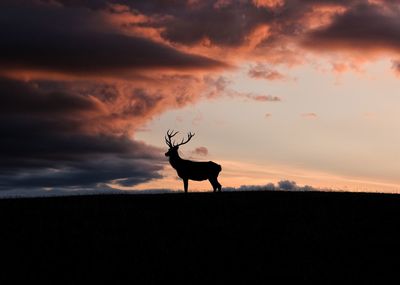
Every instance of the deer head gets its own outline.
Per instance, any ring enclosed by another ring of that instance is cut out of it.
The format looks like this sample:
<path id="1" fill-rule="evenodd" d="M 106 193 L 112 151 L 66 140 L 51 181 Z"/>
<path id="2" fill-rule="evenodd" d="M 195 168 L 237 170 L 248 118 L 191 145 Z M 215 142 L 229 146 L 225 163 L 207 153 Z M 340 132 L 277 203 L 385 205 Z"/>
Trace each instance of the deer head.
<path id="1" fill-rule="evenodd" d="M 189 132 L 186 140 L 183 138 L 181 142 L 177 144 L 174 140 L 173 142 L 172 139 L 175 135 L 179 133 L 180 132 L 176 132 L 168 130 L 167 133 L 167 135 L 165 137 L 165 141 L 169 149 L 165 154 L 165 156 L 169 157 L 170 156 L 178 155 L 178 150 L 179 146 L 183 145 L 189 142 L 191 139 L 195 134 L 190 132 Z"/>

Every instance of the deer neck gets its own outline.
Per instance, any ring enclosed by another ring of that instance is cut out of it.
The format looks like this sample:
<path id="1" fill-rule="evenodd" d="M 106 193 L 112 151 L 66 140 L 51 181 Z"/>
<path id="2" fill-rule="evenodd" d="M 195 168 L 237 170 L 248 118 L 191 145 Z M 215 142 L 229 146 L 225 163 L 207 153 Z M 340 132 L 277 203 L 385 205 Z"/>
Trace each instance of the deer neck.
<path id="1" fill-rule="evenodd" d="M 169 161 L 172 167 L 176 169 L 178 166 L 179 168 L 179 166 L 182 161 L 182 160 L 179 155 L 180 154 L 178 154 L 170 156 Z"/>

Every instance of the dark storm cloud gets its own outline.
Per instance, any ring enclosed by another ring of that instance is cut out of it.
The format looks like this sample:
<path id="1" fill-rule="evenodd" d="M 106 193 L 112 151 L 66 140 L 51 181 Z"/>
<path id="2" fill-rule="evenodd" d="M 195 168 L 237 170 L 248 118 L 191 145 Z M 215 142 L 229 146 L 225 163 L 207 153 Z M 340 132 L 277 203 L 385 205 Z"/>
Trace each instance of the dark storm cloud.
<path id="1" fill-rule="evenodd" d="M 49 34 L 37 36 L 33 40 L 22 34 L 20 39 L 4 40 L 0 48 L 0 61 L 3 67 L 12 69 L 21 68 L 78 73 L 111 74 L 119 71 L 152 68 L 168 68 L 185 69 L 208 68 L 223 66 L 223 63 L 204 57 L 182 53 L 163 45 L 144 39 L 114 34 L 81 34 L 61 34 L 53 35 Z M 0 33 L 0 37 L 11 39 L 8 35 Z"/>
<path id="2" fill-rule="evenodd" d="M 162 178 L 157 172 L 161 168 L 148 163 L 116 157 L 109 158 L 103 157 L 101 158 L 93 158 L 79 161 L 76 165 L 66 164 L 61 167 L 59 163 L 56 168 L 21 168 L 18 175 L 4 175 L 1 180 L 0 185 L 0 189 L 24 188 L 59 187 L 103 187 L 107 183 L 114 182 L 115 185 L 128 186 L 132 186 L 157 178 Z"/>
<path id="3" fill-rule="evenodd" d="M 121 0 L 116 0 L 108 2 L 125 5 L 131 9 L 149 16 L 154 16 L 156 20 L 150 25 L 164 29 L 160 36 L 169 41 L 187 45 L 194 45 L 206 39 L 213 45 L 235 47 L 242 45 L 256 28 L 265 24 L 270 25 L 271 41 L 282 35 L 296 35 L 303 30 L 303 18 L 306 13 L 312 11 L 314 7 L 321 6 L 335 5 L 350 6 L 359 0 L 290 0 L 282 1 L 282 5 L 270 5 L 264 4 L 272 1 L 254 0 L 241 1 L 229 0 L 205 0 L 197 1 L 185 0 L 171 1 L 155 0 L 151 1 Z M 65 5 L 83 5 L 95 9 L 107 7 L 107 1 L 101 0 L 97 1 L 84 1 L 80 3 L 60 0 Z"/>
<path id="4" fill-rule="evenodd" d="M 218 61 L 202 56 L 185 53 L 159 43 L 143 38 L 125 35 L 117 32 L 105 22 L 100 15 L 82 8 L 68 8 L 51 5 L 9 5 L 2 3 L 0 7 L 0 65 L 2 70 L 13 69 L 20 69 L 54 71 L 78 74 L 82 73 L 105 74 L 111 75 L 121 71 L 156 68 L 195 69 L 221 67 L 227 66 Z"/>
<path id="5" fill-rule="evenodd" d="M 364 3 L 352 6 L 344 13 L 335 17 L 330 25 L 316 30 L 308 34 L 305 41 L 305 45 L 310 48 L 324 50 L 339 49 L 370 49 L 374 50 L 385 49 L 391 49 L 396 51 L 400 51 L 400 8 L 389 1 L 382 1 L 379 5 Z"/>
<path id="6" fill-rule="evenodd" d="M 161 176 L 157 172 L 162 169 L 161 153 L 159 149 L 131 140 L 126 134 L 115 134 L 108 132 L 90 132 L 86 130 L 91 127 L 90 115 L 84 114 L 102 114 L 102 109 L 96 100 L 85 95 L 61 93 L 45 93 L 35 84 L 12 80 L 0 79 L 0 86 L 0 165 L 0 189 L 50 187 L 94 187 L 106 183 L 122 184 L 129 187 Z"/>
<path id="7" fill-rule="evenodd" d="M 355 48 L 376 47 L 386 47 L 399 49 L 399 18 L 400 12 L 397 1 L 391 0 L 374 1 L 352 0 L 290 0 L 282 1 L 282 5 L 273 6 L 266 4 L 270 1 L 263 0 L 233 1 L 229 0 L 221 1 L 214 0 L 196 1 L 183 0 L 179 1 L 167 1 L 157 0 L 151 1 L 109 0 L 67 1 L 57 0 L 65 7 L 84 7 L 95 10 L 110 9 L 115 4 L 123 5 L 133 13 L 139 13 L 154 19 L 148 23 L 130 24 L 145 27 L 158 28 L 162 30 L 161 35 L 166 41 L 192 46 L 200 43 L 221 46 L 238 47 L 251 37 L 251 33 L 258 27 L 262 25 L 269 25 L 269 36 L 258 45 L 269 47 L 273 42 L 278 42 L 284 36 L 292 37 L 294 41 L 298 41 L 297 37 L 306 35 L 305 46 L 315 49 L 343 48 L 343 46 Z M 317 20 L 326 16 L 330 8 L 334 10 L 334 6 L 343 8 L 342 12 L 332 12 L 333 21 L 329 24 L 310 31 L 310 27 L 307 23 L 312 17 Z M 318 12 L 318 8 L 324 8 L 322 12 Z"/>
<path id="8" fill-rule="evenodd" d="M 121 114 L 129 116 L 129 115 L 134 116 L 144 116 L 150 112 L 157 107 L 160 103 L 164 95 L 160 94 L 151 94 L 140 88 L 136 88 L 131 94 L 130 96 L 126 96 L 126 103 Z"/>
<path id="9" fill-rule="evenodd" d="M 238 46 L 244 42 L 249 33 L 262 23 L 272 20 L 273 12 L 269 9 L 257 7 L 252 1 L 225 1 L 227 4 L 218 5 L 219 1 L 188 1 L 184 0 L 178 1 L 128 1 L 124 0 L 116 1 L 60 1 L 59 2 L 66 6 L 84 6 L 93 9 L 104 9 L 110 6 L 110 3 L 124 5 L 145 15 L 154 16 L 157 20 L 148 25 L 154 27 L 163 29 L 161 36 L 168 41 L 188 45 L 194 45 L 207 38 L 212 44 L 224 46 Z"/>
<path id="10" fill-rule="evenodd" d="M 387 45 L 398 44 L 399 11 L 396 1 L 374 1 L 378 4 L 372 4 L 366 1 L 358 0 L 290 0 L 282 1 L 282 5 L 273 6 L 267 5 L 268 1 L 261 0 L 235 1 L 228 0 L 222 1 L 213 0 L 197 1 L 182 0 L 178 1 L 164 1 L 160 0 L 148 1 L 110 0 L 68 1 L 58 0 L 53 2 L 61 3 L 64 10 L 72 9 L 79 10 L 83 7 L 96 11 L 101 10 L 115 11 L 119 9 L 112 9 L 113 5 L 123 5 L 125 11 L 146 16 L 153 20 L 146 22 L 124 24 L 133 26 L 157 28 L 161 30 L 160 36 L 166 41 L 191 46 L 199 44 L 233 47 L 239 47 L 252 37 L 251 33 L 264 24 L 269 27 L 269 36 L 258 45 L 266 47 L 278 41 L 284 36 L 292 37 L 295 42 L 298 36 L 308 35 L 305 45 L 317 49 L 319 44 L 327 43 L 320 48 L 329 47 L 329 42 L 334 47 L 338 41 L 353 42 L 361 44 L 367 43 L 373 45 L 374 39 Z M 332 12 L 334 22 L 329 25 L 309 33 L 308 21 L 313 17 L 317 20 L 326 16 L 328 8 L 341 7 L 347 12 L 342 13 Z M 118 43 L 123 44 L 124 39 L 114 39 L 118 48 Z M 204 66 L 219 65 L 214 60 Z M 325 8 L 324 12 L 317 13 L 319 8 Z M 139 42 L 139 46 L 145 43 Z"/>
<path id="11" fill-rule="evenodd" d="M 161 23 L 165 30 L 160 34 L 169 41 L 187 45 L 193 45 L 198 43 L 231 47 L 240 47 L 247 41 L 253 37 L 252 33 L 259 27 L 265 25 L 269 27 L 268 31 L 269 35 L 260 45 L 269 46 L 271 43 L 279 41 L 282 36 L 289 36 L 294 37 L 302 33 L 306 27 L 304 27 L 304 18 L 307 14 L 312 12 L 314 8 L 318 6 L 335 5 L 349 5 L 352 1 L 323 1 L 307 0 L 305 1 L 293 0 L 282 1 L 282 5 L 275 7 L 266 5 L 261 3 L 269 1 L 228 1 L 191 1 L 196 4 L 188 5 L 189 1 L 172 1 L 171 8 L 166 10 L 171 17 L 166 17 Z M 143 9 L 141 5 L 131 4 L 143 13 L 150 13 L 151 7 L 160 13 L 154 6 L 143 5 Z M 202 42 L 205 38 L 210 43 Z"/>
<path id="12" fill-rule="evenodd" d="M 1 116 L 5 114 L 33 114 L 54 116 L 67 115 L 73 115 L 80 112 L 86 112 L 97 111 L 100 107 L 99 102 L 92 98 L 75 94 L 69 94 L 61 91 L 48 93 L 44 93 L 40 92 L 38 86 L 34 83 L 28 83 L 22 84 L 22 82 L 0 78 L 0 83 L 1 99 L 0 110 Z"/>
<path id="13" fill-rule="evenodd" d="M 186 44 L 195 44 L 204 39 L 208 39 L 213 44 L 224 46 L 240 46 L 245 40 L 248 35 L 258 26 L 263 22 L 267 22 L 272 19 L 272 13 L 266 9 L 259 9 L 253 5 L 237 1 L 233 1 L 227 5 L 219 8 L 215 6 L 215 3 L 208 1 L 206 6 L 204 3 L 200 9 L 189 9 L 180 13 L 175 13 L 173 18 L 166 20 L 165 24 L 166 28 L 162 35 L 166 39 L 170 41 Z"/>

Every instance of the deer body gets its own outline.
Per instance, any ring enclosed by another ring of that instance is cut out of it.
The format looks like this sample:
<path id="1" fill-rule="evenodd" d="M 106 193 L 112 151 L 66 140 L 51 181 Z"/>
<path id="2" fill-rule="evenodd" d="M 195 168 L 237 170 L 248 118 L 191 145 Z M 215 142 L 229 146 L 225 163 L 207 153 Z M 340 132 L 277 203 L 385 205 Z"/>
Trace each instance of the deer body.
<path id="1" fill-rule="evenodd" d="M 201 181 L 206 180 L 213 176 L 217 176 L 221 170 L 221 166 L 211 161 L 205 162 L 198 162 L 182 159 L 178 154 L 177 158 L 170 158 L 169 161 L 172 167 L 176 170 L 179 177 L 183 179 L 188 179 L 197 181 Z"/>
<path id="2" fill-rule="evenodd" d="M 170 141 L 172 137 L 178 133 L 176 132 L 175 134 L 167 132 L 168 138 L 166 138 L 167 145 L 171 148 L 164 154 L 169 157 L 169 161 L 172 167 L 176 170 L 179 177 L 183 180 L 185 193 L 188 191 L 188 181 L 191 180 L 198 181 L 209 180 L 213 188 L 214 192 L 221 191 L 222 186 L 217 179 L 219 173 L 222 169 L 221 166 L 211 161 L 205 162 L 199 162 L 188 160 L 182 159 L 179 155 L 178 150 L 179 146 L 185 144 L 195 135 L 190 133 L 186 142 L 183 141 L 179 144 L 175 144 Z"/>

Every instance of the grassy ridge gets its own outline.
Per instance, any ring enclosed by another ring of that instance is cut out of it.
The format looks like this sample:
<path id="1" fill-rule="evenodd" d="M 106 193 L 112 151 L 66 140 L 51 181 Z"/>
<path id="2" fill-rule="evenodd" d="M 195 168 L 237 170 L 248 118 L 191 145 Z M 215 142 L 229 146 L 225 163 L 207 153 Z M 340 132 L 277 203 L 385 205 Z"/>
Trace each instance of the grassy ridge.
<path id="1" fill-rule="evenodd" d="M 397 245 L 400 240 L 400 195 L 306 192 L 238 192 L 234 193 L 206 193 L 131 195 L 108 195 L 0 200 L 1 248 L 8 267 L 23 268 L 21 277 L 31 280 L 46 280 L 75 282 L 80 281 L 112 281 L 124 279 L 133 282 L 149 283 L 182 282 L 187 284 L 196 283 L 230 282 L 257 283 L 266 279 L 289 280 L 315 280 L 321 282 L 332 279 L 345 280 L 355 280 L 361 278 L 378 278 L 396 269 L 395 263 L 388 262 L 392 256 L 397 258 Z"/>

